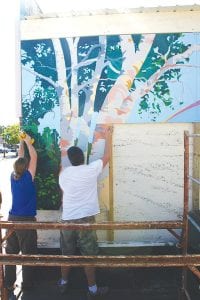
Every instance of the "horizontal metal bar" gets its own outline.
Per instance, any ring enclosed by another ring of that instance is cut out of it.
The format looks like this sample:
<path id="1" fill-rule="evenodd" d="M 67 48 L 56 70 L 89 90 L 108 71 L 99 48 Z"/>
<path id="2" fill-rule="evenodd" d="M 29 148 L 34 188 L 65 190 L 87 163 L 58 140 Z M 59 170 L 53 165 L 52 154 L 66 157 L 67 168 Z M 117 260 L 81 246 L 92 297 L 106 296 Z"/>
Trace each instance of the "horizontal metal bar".
<path id="1" fill-rule="evenodd" d="M 196 179 L 191 176 L 188 176 L 189 179 L 196 183 L 200 185 L 200 180 Z"/>
<path id="2" fill-rule="evenodd" d="M 200 255 L 174 255 L 142 256 L 74 256 L 52 255 L 16 255 L 0 254 L 0 264 L 5 265 L 15 265 L 50 266 L 61 266 L 84 267 L 89 267 L 93 266 L 106 268 L 109 267 L 129 267 L 176 267 L 200 266 Z"/>
<path id="3" fill-rule="evenodd" d="M 54 229 L 60 230 L 62 229 L 85 230 L 91 229 L 96 230 L 111 230 L 115 229 L 115 230 L 138 229 L 178 229 L 183 227 L 183 222 L 176 220 L 174 221 L 162 221 L 128 222 L 113 222 L 89 223 L 74 223 L 54 222 L 56 223 L 48 222 L 38 222 L 16 221 L 0 221 L 0 228 L 12 229 L 45 229 L 43 230 Z"/>

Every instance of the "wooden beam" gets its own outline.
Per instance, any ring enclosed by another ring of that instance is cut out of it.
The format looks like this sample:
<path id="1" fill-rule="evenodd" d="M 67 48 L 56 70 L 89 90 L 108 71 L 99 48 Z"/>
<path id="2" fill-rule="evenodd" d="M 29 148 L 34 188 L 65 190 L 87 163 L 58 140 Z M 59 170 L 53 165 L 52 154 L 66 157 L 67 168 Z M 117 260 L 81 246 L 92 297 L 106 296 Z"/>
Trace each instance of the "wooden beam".
<path id="1" fill-rule="evenodd" d="M 200 138 L 195 138 L 191 141 L 194 143 L 193 146 L 194 147 L 193 152 L 193 175 L 192 173 L 193 178 L 200 179 Z M 200 185 L 194 182 L 192 182 L 192 195 L 193 209 L 195 210 L 199 210 L 200 208 Z M 199 134 L 200 132 L 200 123 L 195 123 L 194 126 L 194 134 Z"/>
<path id="2" fill-rule="evenodd" d="M 108 212 L 109 221 L 112 222 L 114 221 L 114 202 L 113 185 L 113 131 L 114 127 L 112 127 L 111 130 L 112 130 L 112 134 L 110 137 L 109 144 L 110 142 L 110 151 L 109 168 L 109 214 Z M 113 241 L 114 239 L 114 230 L 112 229 L 108 231 L 108 241 Z"/>

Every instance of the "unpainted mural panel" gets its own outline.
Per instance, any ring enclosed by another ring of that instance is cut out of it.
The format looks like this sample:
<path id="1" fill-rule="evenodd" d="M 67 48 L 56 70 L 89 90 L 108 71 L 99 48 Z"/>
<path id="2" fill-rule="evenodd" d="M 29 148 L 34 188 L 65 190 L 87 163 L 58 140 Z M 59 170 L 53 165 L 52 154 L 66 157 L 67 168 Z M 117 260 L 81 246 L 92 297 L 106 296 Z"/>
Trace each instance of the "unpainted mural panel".
<path id="1" fill-rule="evenodd" d="M 122 125 L 115 125 L 114 129 L 113 144 L 114 184 L 114 219 L 117 221 L 153 221 L 182 220 L 183 210 L 184 157 L 184 130 L 188 130 L 191 134 L 193 131 L 193 124 L 139 124 L 128 125 L 124 124 Z M 129 234 L 125 233 L 119 231 L 115 233 L 115 240 L 118 241 L 128 240 L 134 242 L 149 242 L 153 241 L 158 243 L 174 241 L 176 239 L 165 230 L 146 230 L 141 231 L 129 231 Z M 190 140 L 190 175 L 192 169 L 193 147 L 193 140 Z M 190 210 L 192 205 L 190 196 Z"/>

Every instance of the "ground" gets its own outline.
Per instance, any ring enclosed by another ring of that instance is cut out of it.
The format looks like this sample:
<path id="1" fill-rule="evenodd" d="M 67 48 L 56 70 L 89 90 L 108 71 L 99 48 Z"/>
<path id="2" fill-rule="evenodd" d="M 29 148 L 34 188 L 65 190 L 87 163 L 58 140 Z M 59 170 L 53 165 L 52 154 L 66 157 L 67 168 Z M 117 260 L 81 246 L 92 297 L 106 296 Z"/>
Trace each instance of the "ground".
<path id="1" fill-rule="evenodd" d="M 109 294 L 101 299 L 104 300 L 179 300 L 179 296 L 181 284 L 181 270 L 174 268 L 165 268 L 131 269 L 101 269 L 97 270 L 97 279 L 99 285 L 107 285 L 111 288 Z M 70 287 L 69 292 L 65 295 L 60 295 L 59 291 L 57 287 L 57 282 L 60 277 L 60 268 L 47 268 L 43 267 L 35 270 L 37 281 L 34 289 L 20 294 L 18 299 L 25 300 L 53 300 L 57 299 L 80 300 L 87 300 L 87 282 L 86 282 L 83 270 L 79 268 L 72 270 L 70 276 Z M 191 300 L 199 300 L 200 296 L 196 279 L 193 278 L 193 280 L 188 286 L 190 292 Z"/>
<path id="2" fill-rule="evenodd" d="M 132 269 L 127 268 L 125 269 L 97 269 L 97 279 L 99 285 L 108 285 L 110 288 L 110 293 L 101 300 L 178 300 L 181 286 L 181 269 L 173 268 L 158 268 Z M 87 300 L 87 283 L 82 269 L 78 268 L 72 270 L 69 283 L 70 285 L 69 293 L 63 296 L 59 294 L 59 291 L 57 287 L 57 282 L 60 277 L 60 267 L 38 267 L 34 269 L 35 275 L 35 288 L 29 291 L 23 292 L 22 293 L 18 287 L 15 292 L 19 300 L 57 300 L 61 299 L 76 300 Z M 8 153 L 4 159 L 0 153 L 0 186 L 3 196 L 3 201 L 1 210 L 1 214 L 6 218 L 11 203 L 9 179 L 14 160 L 16 159 L 12 153 Z M 200 300 L 200 284 L 196 277 L 189 272 L 188 275 L 188 288 L 190 292 L 191 300 Z M 164 248 L 156 249 L 155 247 L 151 249 L 150 254 L 171 254 L 178 253 L 179 250 L 175 248 Z M 17 283 L 20 287 L 21 281 L 21 271 L 19 266 L 18 269 L 18 278 Z M 47 254 L 46 250 L 39 249 L 39 252 Z M 59 251 L 58 249 L 53 251 Z"/>

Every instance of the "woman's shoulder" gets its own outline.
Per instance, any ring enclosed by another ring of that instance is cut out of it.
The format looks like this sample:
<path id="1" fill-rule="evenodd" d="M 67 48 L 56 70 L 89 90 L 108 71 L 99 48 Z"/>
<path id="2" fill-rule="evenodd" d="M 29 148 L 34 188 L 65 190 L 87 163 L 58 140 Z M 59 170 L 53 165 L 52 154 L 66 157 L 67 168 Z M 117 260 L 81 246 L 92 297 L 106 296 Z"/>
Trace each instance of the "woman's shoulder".
<path id="1" fill-rule="evenodd" d="M 32 176 L 29 170 L 27 170 L 24 172 L 24 176 L 29 177 L 33 178 L 32 177 Z"/>
<path id="2" fill-rule="evenodd" d="M 32 181 L 32 176 L 30 172 L 28 171 L 30 170 L 25 170 L 22 175 L 21 178 L 23 180 L 25 180 L 28 179 L 26 180 L 31 179 Z"/>

